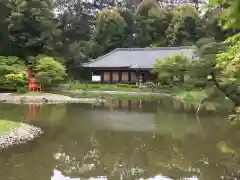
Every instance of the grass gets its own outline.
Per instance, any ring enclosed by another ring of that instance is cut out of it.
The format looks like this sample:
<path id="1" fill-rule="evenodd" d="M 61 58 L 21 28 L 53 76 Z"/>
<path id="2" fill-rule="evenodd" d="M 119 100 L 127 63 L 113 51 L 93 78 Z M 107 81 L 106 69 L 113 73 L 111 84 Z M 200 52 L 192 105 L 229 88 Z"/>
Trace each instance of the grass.
<path id="1" fill-rule="evenodd" d="M 8 120 L 1 119 L 0 122 L 0 134 L 2 132 L 6 132 L 12 129 L 19 127 L 21 124 L 20 122 L 16 122 Z"/>
<path id="2" fill-rule="evenodd" d="M 122 91 L 137 92 L 141 92 L 142 90 L 138 88 L 139 87 L 135 85 L 123 84 L 92 84 L 76 83 L 71 83 L 69 86 L 69 90 L 100 90 L 105 91 L 103 90 L 114 91 Z"/>
<path id="3" fill-rule="evenodd" d="M 127 99 L 126 100 L 140 99 L 147 100 L 155 99 L 160 98 L 164 95 L 157 95 L 147 94 L 139 95 L 129 94 L 131 95 L 127 94 L 115 94 L 99 93 L 72 93 L 70 94 L 68 93 L 66 94 L 72 97 L 79 98 L 102 98 L 102 97 L 107 99 L 108 98 Z"/>

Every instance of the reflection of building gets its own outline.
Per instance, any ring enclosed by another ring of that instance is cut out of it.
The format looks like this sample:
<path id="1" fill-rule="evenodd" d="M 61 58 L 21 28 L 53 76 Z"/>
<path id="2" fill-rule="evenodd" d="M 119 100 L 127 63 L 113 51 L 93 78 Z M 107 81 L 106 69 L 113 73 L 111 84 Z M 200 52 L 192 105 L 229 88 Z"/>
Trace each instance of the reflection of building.
<path id="1" fill-rule="evenodd" d="M 131 110 L 132 109 L 137 109 L 139 104 L 139 100 L 117 100 L 116 102 L 116 106 L 119 108 Z"/>
<path id="2" fill-rule="evenodd" d="M 141 99 L 133 100 L 126 100 L 114 99 L 112 100 L 107 102 L 103 104 L 103 106 L 108 108 L 121 110 L 127 110 L 141 111 L 149 108 L 152 110 L 157 107 L 161 109 L 166 108 L 172 110 L 182 111 L 189 112 L 196 112 L 198 108 L 198 104 L 185 103 L 180 100 L 172 99 L 165 100 L 166 101 L 170 101 L 170 105 L 168 102 L 168 105 L 164 104 L 164 100 L 161 101 L 162 100 L 158 101 L 161 103 L 156 104 L 156 102 L 152 102 L 151 104 L 147 104 L 146 102 L 142 102 L 142 100 Z M 203 104 L 200 109 L 204 112 L 206 111 L 206 108 Z"/>
<path id="3" fill-rule="evenodd" d="M 173 108 L 177 110 L 188 112 L 196 112 L 198 108 L 199 105 L 189 103 L 185 103 L 180 100 L 173 100 L 175 99 L 172 100 L 173 104 Z M 201 104 L 200 109 L 201 110 L 204 112 L 206 112 L 206 108 L 203 104 L 202 106 Z"/>
<path id="4" fill-rule="evenodd" d="M 110 101 L 108 101 L 104 103 L 103 104 L 104 107 L 120 109 L 130 110 L 134 109 L 137 110 L 141 105 L 141 100 L 126 100 L 128 99 L 122 100 L 118 99 L 114 99 Z"/>

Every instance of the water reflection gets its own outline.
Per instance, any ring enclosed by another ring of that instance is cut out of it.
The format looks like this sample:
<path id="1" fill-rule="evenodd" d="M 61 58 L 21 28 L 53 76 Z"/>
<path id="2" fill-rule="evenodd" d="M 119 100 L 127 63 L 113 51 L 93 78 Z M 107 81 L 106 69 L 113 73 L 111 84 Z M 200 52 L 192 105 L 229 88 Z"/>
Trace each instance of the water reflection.
<path id="1" fill-rule="evenodd" d="M 35 117 L 30 120 L 27 119 L 30 108 L 26 105 L 0 105 L 0 118 L 11 119 L 28 122 L 42 127 L 45 131 L 45 135 L 33 143 L 10 149 L 0 154 L 0 178 L 6 180 L 66 180 L 93 179 L 130 180 L 134 179 L 138 180 L 163 179 L 173 180 L 177 179 L 196 180 L 200 179 L 219 180 L 222 176 L 225 179 L 233 179 L 233 177 L 238 177 L 239 157 L 240 152 L 239 148 L 240 136 L 238 128 L 231 126 L 219 116 L 200 116 L 198 120 L 194 114 L 188 114 L 181 112 L 171 111 L 171 109 L 166 109 L 167 102 L 156 103 L 143 101 L 140 107 L 138 101 L 117 102 L 112 110 L 107 106 L 92 107 L 91 105 L 70 104 L 68 105 L 44 105 L 40 107 L 36 106 Z"/>
<path id="2" fill-rule="evenodd" d="M 50 179 L 53 180 L 82 180 L 79 178 L 73 178 L 67 177 L 63 175 L 62 174 L 61 172 L 55 169 L 54 170 L 54 174 L 52 178 Z M 146 179 L 141 178 L 137 180 L 173 180 L 173 179 L 159 175 L 157 175 L 157 176 Z M 107 180 L 107 177 L 103 177 L 99 176 L 101 177 L 91 177 L 87 180 Z M 195 177 L 191 177 L 189 178 L 185 178 L 182 180 L 199 180 L 199 179 Z M 120 179 L 122 179 L 121 177 Z"/>

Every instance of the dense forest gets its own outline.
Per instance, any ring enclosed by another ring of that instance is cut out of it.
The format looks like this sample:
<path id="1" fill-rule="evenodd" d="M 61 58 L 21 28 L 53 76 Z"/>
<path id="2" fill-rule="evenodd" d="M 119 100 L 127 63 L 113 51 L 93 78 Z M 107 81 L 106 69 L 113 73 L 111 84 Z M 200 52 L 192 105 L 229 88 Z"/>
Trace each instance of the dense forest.
<path id="1" fill-rule="evenodd" d="M 110 0 L 95 0 L 91 2 L 87 2 L 78 0 L 43 0 L 39 1 L 33 0 L 28 1 L 24 0 L 13 0 L 15 1 L 4 0 L 0 5 L 1 12 L 0 39 L 0 55 L 5 56 L 17 56 L 31 64 L 34 58 L 40 54 L 45 54 L 55 58 L 66 65 L 70 75 L 74 76 L 81 63 L 97 57 L 110 51 L 116 48 L 127 47 L 150 47 L 173 46 L 194 45 L 201 37 L 212 37 L 218 41 L 224 40 L 228 35 L 232 33 L 231 30 L 223 30 L 218 23 L 219 9 L 210 10 L 203 14 L 202 12 L 197 10 L 197 4 L 188 5 L 182 4 L 177 6 L 163 5 L 155 0 L 134 1 L 128 0 L 123 0 L 119 2 Z"/>
<path id="2" fill-rule="evenodd" d="M 0 64 L 1 62 L 0 71 L 1 76 L 0 81 L 0 86 L 18 86 L 24 84 L 26 77 L 23 72 L 24 67 L 30 67 L 35 71 L 37 79 L 45 84 L 52 84 L 64 79 L 65 74 L 65 67 L 69 78 L 78 78 L 81 71 L 81 64 L 111 51 L 116 48 L 129 47 L 153 47 L 176 46 L 195 45 L 197 48 L 197 53 L 201 60 L 196 63 L 188 65 L 185 69 L 180 66 L 176 67 L 175 63 L 176 59 L 168 60 L 171 66 L 164 64 L 156 65 L 157 69 L 161 69 L 173 73 L 186 72 L 186 69 L 191 69 L 191 76 L 195 75 L 199 79 L 211 75 L 215 86 L 221 90 L 238 105 L 240 104 L 239 99 L 239 56 L 236 50 L 240 49 L 238 30 L 240 26 L 240 6 L 237 0 L 230 1 L 224 0 L 219 3 L 214 1 L 207 4 L 202 4 L 198 1 L 193 1 L 189 4 L 183 3 L 178 4 L 164 3 L 167 1 L 147 0 L 123 0 L 119 1 L 109 0 L 95 0 L 91 1 L 73 0 L 2 0 L 0 3 L 1 16 L 0 25 Z M 177 64 L 181 65 L 181 61 L 177 61 Z M 174 72 L 171 68 L 175 68 Z"/>

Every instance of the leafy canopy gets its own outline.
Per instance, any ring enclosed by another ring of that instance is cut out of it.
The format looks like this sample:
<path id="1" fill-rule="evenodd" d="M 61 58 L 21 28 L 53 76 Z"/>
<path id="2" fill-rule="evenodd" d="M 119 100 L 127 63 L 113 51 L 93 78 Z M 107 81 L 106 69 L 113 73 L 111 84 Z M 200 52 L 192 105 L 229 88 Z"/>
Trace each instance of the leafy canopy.
<path id="1" fill-rule="evenodd" d="M 184 74 L 185 76 L 190 62 L 189 59 L 182 55 L 178 55 L 165 59 L 160 59 L 154 64 L 153 69 L 153 73 L 157 75 L 157 76 L 160 81 L 172 78 L 172 77 L 176 77 L 179 78 L 180 81 L 184 81 Z"/>
<path id="2" fill-rule="evenodd" d="M 54 58 L 45 56 L 39 56 L 38 59 L 37 64 L 35 69 L 36 73 L 35 77 L 37 82 L 39 82 L 44 86 L 48 86 L 51 84 L 57 83 L 60 81 L 64 80 L 64 78 L 66 75 L 66 70 L 64 66 L 60 63 L 55 60 Z"/>
<path id="3" fill-rule="evenodd" d="M 27 75 L 26 68 L 22 62 L 22 61 L 18 60 L 20 59 L 16 57 L 6 57 L 0 56 L 0 87 L 8 89 L 17 89 L 17 87 L 21 86 L 25 86 L 27 83 Z"/>
<path id="4" fill-rule="evenodd" d="M 219 54 L 217 58 L 217 67 L 221 69 L 224 76 L 228 78 L 229 81 L 236 82 L 239 86 L 240 84 L 240 50 L 240 33 L 237 34 L 229 38 L 225 41 L 225 44 L 227 44 L 229 48 L 224 52 Z"/>

